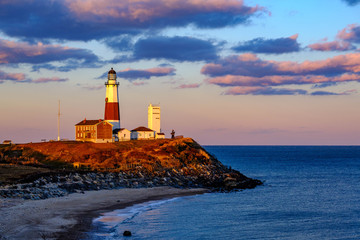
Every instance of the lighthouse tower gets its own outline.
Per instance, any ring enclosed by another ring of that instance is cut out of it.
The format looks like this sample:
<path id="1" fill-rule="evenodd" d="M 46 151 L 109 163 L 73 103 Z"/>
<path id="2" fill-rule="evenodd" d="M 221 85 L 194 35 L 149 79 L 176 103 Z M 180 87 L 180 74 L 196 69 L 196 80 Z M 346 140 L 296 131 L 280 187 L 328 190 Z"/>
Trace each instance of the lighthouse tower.
<path id="1" fill-rule="evenodd" d="M 106 88 L 105 109 L 104 120 L 105 120 L 113 125 L 113 130 L 118 129 L 120 129 L 120 119 L 118 95 L 118 90 L 119 82 L 116 81 L 117 77 L 116 76 L 116 72 L 115 72 L 112 67 L 111 69 L 108 73 L 108 80 L 105 84 Z"/>

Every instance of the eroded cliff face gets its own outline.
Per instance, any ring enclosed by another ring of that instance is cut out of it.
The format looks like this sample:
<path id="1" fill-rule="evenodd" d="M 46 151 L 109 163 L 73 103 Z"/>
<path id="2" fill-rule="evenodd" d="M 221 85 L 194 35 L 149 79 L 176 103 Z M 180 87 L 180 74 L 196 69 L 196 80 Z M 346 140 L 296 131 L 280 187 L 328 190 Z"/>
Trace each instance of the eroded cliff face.
<path id="1" fill-rule="evenodd" d="M 15 180 L 24 184 L 34 184 L 20 188 L 39 187 L 55 183 L 57 188 L 64 189 L 65 193 L 70 192 L 97 189 L 125 187 L 149 187 L 166 185 L 177 187 L 204 187 L 216 191 L 230 191 L 236 189 L 252 188 L 261 184 L 261 181 L 249 178 L 237 171 L 226 167 L 191 138 L 121 142 L 117 143 L 100 144 L 76 142 L 60 142 L 34 143 L 9 146 L 1 146 L 0 151 L 0 159 L 3 164 L 19 164 L 28 166 L 34 170 L 20 176 L 13 176 L 14 182 L 4 181 L 2 185 L 6 183 L 15 183 Z"/>

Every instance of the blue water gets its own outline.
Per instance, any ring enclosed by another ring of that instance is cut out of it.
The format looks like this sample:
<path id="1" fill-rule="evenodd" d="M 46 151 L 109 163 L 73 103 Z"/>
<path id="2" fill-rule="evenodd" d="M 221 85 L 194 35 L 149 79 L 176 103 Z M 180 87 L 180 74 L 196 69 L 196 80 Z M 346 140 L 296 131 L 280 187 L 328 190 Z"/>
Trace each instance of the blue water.
<path id="1" fill-rule="evenodd" d="M 206 146 L 205 148 L 222 162 L 250 177 L 265 181 L 264 185 L 253 189 L 230 193 L 214 193 L 149 203 L 134 206 L 129 208 L 108 213 L 94 221 L 94 225 L 97 229 L 90 233 L 90 239 L 130 239 L 122 236 L 123 230 L 130 230 L 133 234 L 132 239 L 310 239 L 360 239 L 360 146 Z"/>

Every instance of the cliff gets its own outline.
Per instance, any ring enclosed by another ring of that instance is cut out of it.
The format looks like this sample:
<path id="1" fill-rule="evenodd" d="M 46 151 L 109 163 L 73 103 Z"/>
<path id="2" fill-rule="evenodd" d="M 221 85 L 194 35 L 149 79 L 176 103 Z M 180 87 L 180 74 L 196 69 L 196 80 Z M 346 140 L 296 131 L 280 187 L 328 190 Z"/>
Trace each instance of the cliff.
<path id="1" fill-rule="evenodd" d="M 252 188 L 261 184 L 261 181 L 249 178 L 237 171 L 225 166 L 193 140 L 189 138 L 171 140 L 167 139 L 159 140 L 136 141 L 102 144 L 75 142 L 54 142 L 22 144 L 9 146 L 1 145 L 0 150 L 0 184 L 3 185 L 1 196 L 6 197 L 18 196 L 23 197 L 28 194 L 42 187 L 48 190 L 50 185 L 54 187 L 54 193 L 40 194 L 39 199 L 78 191 L 125 187 L 149 187 L 165 185 L 184 188 L 193 187 L 204 187 L 216 191 L 230 191 L 236 189 Z M 24 189 L 28 191 L 16 192 Z"/>

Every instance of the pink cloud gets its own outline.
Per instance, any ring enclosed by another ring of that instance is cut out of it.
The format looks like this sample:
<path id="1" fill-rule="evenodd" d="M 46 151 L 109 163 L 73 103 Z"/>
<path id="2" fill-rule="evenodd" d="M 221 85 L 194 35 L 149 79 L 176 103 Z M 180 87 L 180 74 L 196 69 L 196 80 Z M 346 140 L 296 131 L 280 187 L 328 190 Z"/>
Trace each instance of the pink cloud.
<path id="1" fill-rule="evenodd" d="M 351 42 L 355 42 L 359 43 L 360 41 L 360 25 L 356 24 L 351 24 L 346 27 L 338 32 L 337 37 L 337 38 Z"/>
<path id="2" fill-rule="evenodd" d="M 253 7 L 244 6 L 243 1 L 233 0 L 160 0 L 148 0 L 126 1 L 110 0 L 106 1 L 90 0 L 86 1 L 78 0 L 67 0 L 67 7 L 80 19 L 103 22 L 107 22 L 116 19 L 125 21 L 133 25 L 140 25 L 144 22 L 151 21 L 155 19 L 166 18 L 182 18 L 193 14 L 200 13 L 225 12 L 229 12 L 233 14 L 246 15 L 250 15 L 259 11 L 265 11 L 265 8 L 257 6 Z"/>
<path id="3" fill-rule="evenodd" d="M 7 73 L 0 70 L 0 80 L 9 80 L 18 81 L 22 81 L 26 80 L 25 74 L 21 73 Z"/>
<path id="4" fill-rule="evenodd" d="M 259 58 L 254 54 L 234 55 L 221 59 L 213 63 L 206 64 L 201 71 L 204 74 L 209 76 L 204 82 L 222 87 L 232 87 L 224 93 L 230 95 L 241 95 L 246 94 L 261 95 L 286 95 L 307 94 L 302 89 L 271 88 L 288 85 L 315 85 L 314 88 L 321 88 L 334 86 L 338 83 L 354 81 L 360 82 L 360 52 L 336 56 L 325 60 L 313 61 L 305 61 L 301 63 L 289 61 L 283 61 L 263 60 Z M 322 91 L 318 91 L 310 94 L 315 95 L 342 95 L 341 93 L 337 93 Z"/>
<path id="5" fill-rule="evenodd" d="M 330 42 L 321 42 L 313 44 L 308 45 L 309 48 L 313 50 L 322 51 L 344 51 L 351 50 L 355 49 L 355 45 L 354 47 L 351 43 L 343 41 L 334 41 Z"/>
<path id="6" fill-rule="evenodd" d="M 183 84 L 175 88 L 178 89 L 182 89 L 195 88 L 199 88 L 201 84 Z"/>
<path id="7" fill-rule="evenodd" d="M 258 77 L 282 75 L 326 75 L 336 75 L 356 73 L 360 73 L 360 53 L 352 53 L 336 56 L 325 60 L 313 61 L 305 61 L 301 63 L 286 61 L 275 61 L 261 60 L 255 54 L 233 55 L 220 60 L 215 63 L 206 64 L 201 71 L 204 74 L 212 77 L 229 75 Z"/>
<path id="8" fill-rule="evenodd" d="M 360 25 L 356 24 L 351 24 L 344 28 L 345 29 L 340 30 L 336 36 L 336 40 L 335 41 L 327 42 L 327 38 L 324 39 L 317 43 L 312 44 L 308 45 L 309 48 L 313 50 L 322 51 L 344 51 L 356 49 L 356 47 L 350 43 L 360 43 Z"/>

